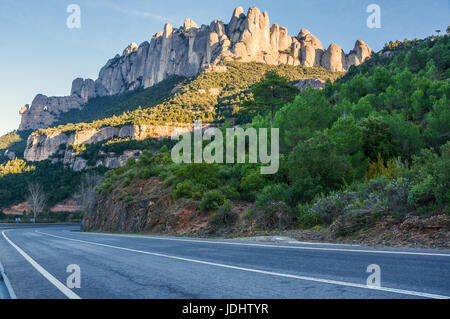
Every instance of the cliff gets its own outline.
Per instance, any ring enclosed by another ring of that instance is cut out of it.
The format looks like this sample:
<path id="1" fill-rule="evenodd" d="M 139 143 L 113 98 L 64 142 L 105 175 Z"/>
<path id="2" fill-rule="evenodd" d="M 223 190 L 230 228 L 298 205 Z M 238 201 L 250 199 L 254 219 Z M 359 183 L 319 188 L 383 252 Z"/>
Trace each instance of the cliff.
<path id="1" fill-rule="evenodd" d="M 32 162 L 50 160 L 54 163 L 61 162 L 76 171 L 81 171 L 89 168 L 88 161 L 79 156 L 79 152 L 73 149 L 77 146 L 96 144 L 101 143 L 116 138 L 129 138 L 136 141 L 142 141 L 148 138 L 162 139 L 180 135 L 193 130 L 193 124 L 169 124 L 160 126 L 148 125 L 131 125 L 119 127 L 107 127 L 99 129 L 94 129 L 75 132 L 70 133 L 57 131 L 47 135 L 36 132 L 31 134 L 27 141 L 27 146 L 24 153 L 24 160 Z M 97 160 L 94 166 L 101 166 L 112 169 L 125 165 L 130 158 L 137 159 L 142 152 L 139 150 L 129 150 L 120 155 L 113 153 L 103 154 L 102 159 Z M 207 123 L 203 127 L 208 128 Z"/>
<path id="2" fill-rule="evenodd" d="M 271 26 L 267 12 L 261 13 L 258 8 L 251 7 L 246 15 L 242 6 L 234 10 L 233 16 L 227 25 L 217 19 L 208 25 L 197 26 L 195 22 L 188 18 L 178 30 L 169 24 L 165 24 L 164 31 L 154 35 L 150 42 L 146 41 L 140 45 L 133 43 L 128 46 L 121 55 L 117 55 L 102 68 L 96 81 L 88 79 L 76 79 L 72 84 L 71 95 L 66 97 L 48 97 L 40 94 L 34 99 L 31 106 L 26 105 L 19 111 L 23 118 L 19 130 L 46 128 L 56 121 L 60 113 L 73 109 L 82 109 L 84 104 L 93 97 L 119 94 L 139 88 L 147 88 L 166 79 L 170 76 L 175 75 L 188 77 L 197 75 L 211 65 L 216 65 L 225 60 L 236 60 L 244 62 L 259 62 L 274 65 L 287 64 L 295 66 L 299 65 L 307 67 L 321 66 L 332 71 L 347 71 L 351 65 L 359 65 L 371 56 L 372 50 L 362 41 L 357 41 L 353 50 L 347 54 L 337 45 L 333 43 L 325 50 L 320 41 L 307 30 L 302 29 L 297 36 L 290 36 L 287 29 L 276 24 Z"/>

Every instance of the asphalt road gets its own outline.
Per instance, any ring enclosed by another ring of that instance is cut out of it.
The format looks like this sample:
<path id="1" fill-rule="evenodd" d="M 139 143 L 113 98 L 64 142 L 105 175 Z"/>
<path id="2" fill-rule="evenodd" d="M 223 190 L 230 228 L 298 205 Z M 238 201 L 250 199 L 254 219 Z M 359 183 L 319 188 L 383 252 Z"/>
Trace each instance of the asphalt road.
<path id="1" fill-rule="evenodd" d="M 378 249 L 357 246 L 298 243 L 263 243 L 229 240 L 207 240 L 183 238 L 79 233 L 77 227 L 52 227 L 44 226 L 4 230 L 9 226 L 0 226 L 0 258 L 17 298 L 58 298 L 80 298 L 84 299 L 125 298 L 150 299 L 168 298 L 185 299 L 236 299 L 361 298 L 441 298 L 450 296 L 450 251 L 382 248 Z M 381 287 L 367 287 L 367 267 L 374 264 L 379 265 L 381 272 Z M 79 265 L 81 288 L 68 289 L 67 279 L 72 273 L 67 272 L 68 265 Z"/>

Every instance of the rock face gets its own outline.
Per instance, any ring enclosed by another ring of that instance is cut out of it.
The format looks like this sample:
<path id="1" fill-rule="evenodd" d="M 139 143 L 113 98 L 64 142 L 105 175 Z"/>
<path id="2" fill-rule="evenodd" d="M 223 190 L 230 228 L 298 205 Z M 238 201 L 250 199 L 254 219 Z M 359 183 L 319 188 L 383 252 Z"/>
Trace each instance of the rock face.
<path id="1" fill-rule="evenodd" d="M 234 10 L 231 20 L 227 25 L 217 19 L 208 25 L 199 26 L 189 18 L 178 30 L 169 24 L 165 24 L 164 31 L 154 35 L 150 42 L 145 42 L 139 45 L 132 43 L 124 50 L 122 55 L 117 55 L 102 68 L 96 81 L 76 79 L 73 83 L 70 97 L 48 97 L 41 95 L 37 96 L 30 107 L 26 106 L 20 110 L 22 117 L 21 130 L 44 128 L 54 123 L 60 113 L 73 109 L 81 108 L 91 98 L 98 96 L 113 95 L 141 88 L 147 88 L 166 79 L 170 76 L 175 75 L 190 77 L 198 74 L 203 71 L 212 69 L 223 60 L 233 60 L 245 62 L 259 62 L 274 65 L 287 64 L 296 66 L 301 65 L 307 67 L 321 66 L 332 71 L 346 71 L 351 65 L 359 65 L 371 56 L 372 51 L 363 41 L 357 41 L 354 48 L 347 56 L 337 44 L 330 45 L 328 49 L 324 50 L 321 42 L 306 29 L 302 29 L 296 37 L 290 36 L 287 29 L 276 24 L 271 26 L 268 13 L 253 7 L 246 14 L 241 6 Z"/>
<path id="2" fill-rule="evenodd" d="M 100 143 L 115 138 L 129 138 L 133 140 L 140 141 L 150 138 L 169 138 L 173 136 L 178 136 L 194 130 L 194 124 L 178 124 L 162 126 L 142 125 L 132 125 L 120 127 L 107 127 L 97 130 L 96 129 L 81 131 L 69 134 L 61 132 L 55 132 L 49 135 L 43 135 L 36 133 L 31 134 L 27 141 L 27 146 L 24 153 L 24 158 L 26 161 L 35 162 L 47 160 L 51 160 L 54 164 L 60 162 L 76 171 L 81 171 L 89 168 L 88 161 L 82 158 L 73 148 L 73 146 L 87 145 Z M 102 154 L 103 158 L 97 162 L 95 166 L 101 166 L 112 169 L 125 165 L 130 158 L 138 159 L 142 151 L 134 150 L 129 150 L 120 155 L 114 153 Z M 209 124 L 203 124 L 204 129 L 208 128 Z"/>
<path id="3" fill-rule="evenodd" d="M 300 91 L 302 91 L 311 88 L 320 90 L 325 88 L 326 83 L 323 81 L 319 79 L 304 79 L 306 80 L 302 80 L 294 84 L 299 90 Z"/>
<path id="4" fill-rule="evenodd" d="M 14 160 L 16 158 L 16 154 L 12 151 L 6 150 L 4 152 L 4 156 L 10 160 Z"/>
<path id="5" fill-rule="evenodd" d="M 22 118 L 19 130 L 46 128 L 53 124 L 58 119 L 58 115 L 73 109 L 82 109 L 83 106 L 89 99 L 97 96 L 95 88 L 95 82 L 89 79 L 85 80 L 78 78 L 73 81 L 72 85 L 71 96 L 61 97 L 49 97 L 39 94 L 35 97 L 31 105 L 24 105 L 19 112 Z"/>

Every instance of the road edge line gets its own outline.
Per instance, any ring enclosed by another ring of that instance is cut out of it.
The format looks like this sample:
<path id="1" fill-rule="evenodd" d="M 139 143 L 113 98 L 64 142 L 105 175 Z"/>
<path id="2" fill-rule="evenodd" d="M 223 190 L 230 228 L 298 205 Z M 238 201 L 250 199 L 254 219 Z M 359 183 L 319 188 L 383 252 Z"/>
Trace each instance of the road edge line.
<path id="1" fill-rule="evenodd" d="M 0 279 L 3 281 L 6 288 L 8 292 L 10 299 L 17 299 L 17 295 L 16 295 L 14 290 L 7 276 L 1 261 L 0 262 Z"/>
<path id="2" fill-rule="evenodd" d="M 70 299 L 80 299 L 82 298 L 68 288 L 46 270 L 40 265 L 31 257 L 27 254 L 18 246 L 8 238 L 5 233 L 7 231 L 5 230 L 1 232 L 3 236 L 11 246 L 17 250 L 38 272 L 52 284 L 61 292 Z"/>

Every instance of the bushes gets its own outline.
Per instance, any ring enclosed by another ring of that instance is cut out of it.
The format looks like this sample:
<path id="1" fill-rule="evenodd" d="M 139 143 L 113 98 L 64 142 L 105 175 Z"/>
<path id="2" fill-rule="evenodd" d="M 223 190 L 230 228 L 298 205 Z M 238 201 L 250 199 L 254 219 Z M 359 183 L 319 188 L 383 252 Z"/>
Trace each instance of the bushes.
<path id="1" fill-rule="evenodd" d="M 80 182 L 81 178 L 86 172 L 75 172 L 71 169 L 65 168 L 63 164 L 51 164 L 50 161 L 40 161 L 32 164 L 33 170 L 25 169 L 20 171 L 15 174 L 7 174 L 0 178 L 0 207 L 6 207 L 26 201 L 27 191 L 26 193 L 27 185 L 31 182 L 37 182 L 42 186 L 47 196 L 47 204 L 50 207 L 72 196 L 78 187 Z M 98 168 L 89 171 L 94 171 L 100 174 L 105 173 L 106 169 L 102 168 Z M 27 164 L 26 168 L 30 168 Z"/>
<path id="2" fill-rule="evenodd" d="M 295 215 L 291 208 L 286 204 L 282 202 L 271 201 L 267 202 L 257 202 L 254 206 L 252 215 L 254 219 L 256 225 L 259 229 L 264 230 L 271 230 L 276 229 L 281 230 L 285 230 L 291 227 L 295 224 Z"/>
<path id="3" fill-rule="evenodd" d="M 0 164 L 0 178 L 6 175 L 11 174 L 22 174 L 22 173 L 34 171 L 36 167 L 32 165 L 28 165 L 26 161 L 19 159 L 16 159 L 9 161 L 5 164 L 4 165 Z"/>
<path id="4" fill-rule="evenodd" d="M 324 224 L 324 223 L 320 215 L 316 212 L 311 210 L 309 204 L 299 204 L 296 210 L 296 214 L 297 222 L 300 227 L 307 228 L 307 229 Z"/>
<path id="5" fill-rule="evenodd" d="M 27 139 L 31 133 L 30 129 L 25 131 L 14 131 L 10 133 L 4 135 L 0 137 L 0 164 L 9 160 L 4 154 L 3 150 L 7 150 L 15 153 L 16 157 L 22 158 L 27 144 Z"/>
<path id="6" fill-rule="evenodd" d="M 202 198 L 200 208 L 202 212 L 206 212 L 206 211 L 218 209 L 220 206 L 224 204 L 225 200 L 225 198 L 223 194 L 218 190 L 214 190 L 205 193 Z"/>
<path id="7" fill-rule="evenodd" d="M 287 203 L 289 202 L 289 195 L 288 188 L 289 188 L 287 184 L 271 184 L 267 186 L 262 190 L 261 194 L 257 196 L 257 201 L 260 202 L 266 202 L 270 200 L 272 200 Z"/>
<path id="8" fill-rule="evenodd" d="M 232 208 L 230 200 L 226 200 L 223 205 L 219 208 L 217 212 L 211 216 L 209 223 L 210 227 L 215 231 L 216 231 L 223 228 L 227 228 L 231 227 L 235 225 L 239 218 L 239 215 L 235 212 L 234 212 Z"/>
<path id="9" fill-rule="evenodd" d="M 294 194 L 300 197 L 293 199 L 293 203 L 311 201 L 319 192 L 328 193 L 335 189 L 339 189 L 349 176 L 351 166 L 347 158 L 339 154 L 337 146 L 326 133 L 317 133 L 314 137 L 304 142 L 301 142 L 297 145 L 289 156 L 289 178 L 292 184 L 300 190 Z"/>
<path id="10" fill-rule="evenodd" d="M 326 129 L 331 127 L 332 123 L 336 120 L 337 114 L 325 97 L 320 91 L 312 90 L 306 90 L 296 97 L 293 103 L 287 105 L 276 114 L 274 127 L 280 128 L 280 145 L 282 150 L 286 152 L 295 147 L 299 142 L 307 140 L 313 136 L 315 131 Z"/>
<path id="11" fill-rule="evenodd" d="M 387 160 L 394 157 L 398 156 L 396 145 L 394 144 L 392 135 L 389 129 L 388 125 L 382 117 L 370 117 L 363 119 L 360 123 L 360 125 L 363 129 L 364 134 L 363 139 L 363 149 L 366 156 L 373 161 L 376 161 L 378 158 L 379 153 L 383 159 Z"/>
<path id="12" fill-rule="evenodd" d="M 240 188 L 243 190 L 242 197 L 244 199 L 252 201 L 255 200 L 257 193 L 264 187 L 265 181 L 264 177 L 259 173 L 261 172 L 254 171 L 243 177 L 241 183 Z"/>
<path id="13" fill-rule="evenodd" d="M 385 177 L 389 179 L 394 179 L 402 176 L 403 170 L 404 170 L 402 162 L 398 159 L 392 159 L 388 161 L 386 166 L 384 161 L 381 157 L 380 154 L 377 162 L 370 162 L 368 170 L 365 175 L 366 180 L 370 180 L 374 178 L 381 177 Z"/>
<path id="14" fill-rule="evenodd" d="M 207 188 L 203 185 L 199 184 L 195 184 L 190 180 L 186 180 L 181 183 L 177 184 L 173 193 L 174 199 L 177 200 L 181 198 L 185 198 L 188 199 L 190 198 L 194 200 L 198 200 L 202 199 L 202 197 Z"/>
<path id="15" fill-rule="evenodd" d="M 441 148 L 441 156 L 430 150 L 423 150 L 420 155 L 414 157 L 411 169 L 408 173 L 409 178 L 411 178 L 414 183 L 410 192 L 408 200 L 414 207 L 424 214 L 428 214 L 427 211 L 436 214 L 438 210 L 448 214 L 450 213 L 448 206 L 450 199 L 450 142 Z"/>

